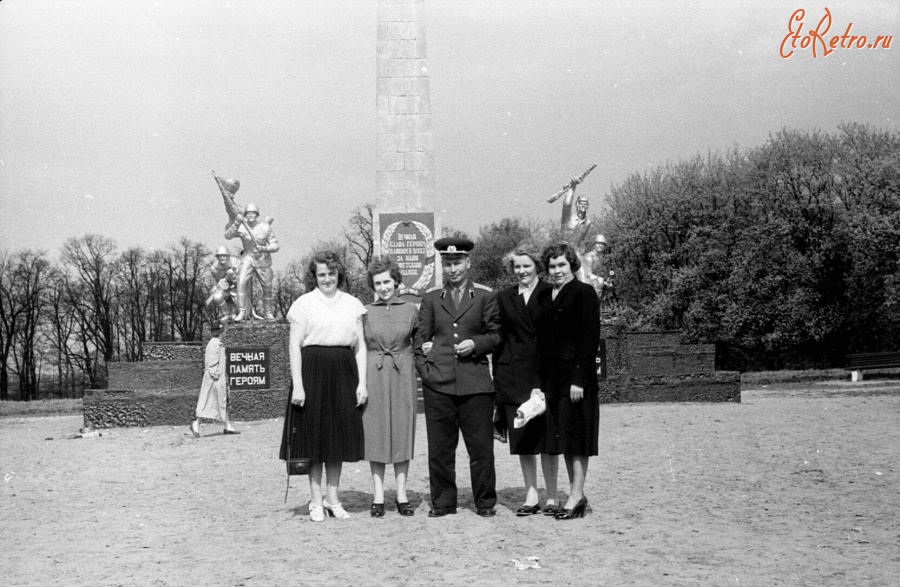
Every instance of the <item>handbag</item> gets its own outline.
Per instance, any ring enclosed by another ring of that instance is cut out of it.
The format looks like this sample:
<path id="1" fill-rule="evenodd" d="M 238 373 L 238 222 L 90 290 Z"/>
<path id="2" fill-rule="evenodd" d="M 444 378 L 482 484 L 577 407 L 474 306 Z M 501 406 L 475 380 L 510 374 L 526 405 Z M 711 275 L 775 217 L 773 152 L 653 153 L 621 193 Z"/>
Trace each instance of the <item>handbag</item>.
<path id="1" fill-rule="evenodd" d="M 291 403 L 292 388 L 288 393 L 287 425 L 288 435 L 286 443 L 287 447 L 286 462 L 287 484 L 284 501 L 286 503 L 290 487 L 290 477 L 293 475 L 307 475 L 312 461 L 308 458 L 291 458 L 291 436 L 297 431 L 292 428 L 292 417 L 293 407 Z"/>

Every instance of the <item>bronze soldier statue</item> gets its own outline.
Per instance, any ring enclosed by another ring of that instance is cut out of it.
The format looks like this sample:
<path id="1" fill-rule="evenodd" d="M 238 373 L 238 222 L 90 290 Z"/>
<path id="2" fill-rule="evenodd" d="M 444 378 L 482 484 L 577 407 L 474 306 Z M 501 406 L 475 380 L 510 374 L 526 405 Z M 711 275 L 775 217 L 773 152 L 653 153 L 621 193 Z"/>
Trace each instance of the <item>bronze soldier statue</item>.
<path id="1" fill-rule="evenodd" d="M 236 281 L 236 292 L 237 314 L 233 317 L 236 322 L 249 317 L 262 318 L 255 313 L 251 297 L 251 278 L 255 276 L 259 282 L 262 290 L 263 313 L 266 320 L 274 320 L 274 308 L 273 285 L 274 273 L 272 269 L 271 253 L 278 252 L 279 246 L 271 226 L 273 220 L 270 216 L 260 222 L 259 208 L 250 202 L 244 208 L 235 203 L 234 196 L 241 183 L 236 180 L 223 180 L 213 173 L 223 198 L 229 219 L 224 235 L 226 239 L 240 238 L 243 245 Z"/>
<path id="2" fill-rule="evenodd" d="M 561 229 L 563 238 L 572 244 L 576 250 L 581 250 L 581 244 L 589 231 L 591 226 L 591 221 L 587 216 L 589 204 L 588 198 L 580 194 L 576 199 L 575 194 L 576 188 L 597 165 L 593 165 L 580 176 L 571 180 L 559 191 L 547 199 L 548 203 L 553 203 L 564 194 L 561 222 Z"/>
<path id="3" fill-rule="evenodd" d="M 215 253 L 215 261 L 210 265 L 209 270 L 213 283 L 212 292 L 206 301 L 206 305 L 215 304 L 220 321 L 227 321 L 233 318 L 235 314 L 235 299 L 234 292 L 239 266 L 238 258 L 232 256 L 225 246 L 219 246 Z"/>

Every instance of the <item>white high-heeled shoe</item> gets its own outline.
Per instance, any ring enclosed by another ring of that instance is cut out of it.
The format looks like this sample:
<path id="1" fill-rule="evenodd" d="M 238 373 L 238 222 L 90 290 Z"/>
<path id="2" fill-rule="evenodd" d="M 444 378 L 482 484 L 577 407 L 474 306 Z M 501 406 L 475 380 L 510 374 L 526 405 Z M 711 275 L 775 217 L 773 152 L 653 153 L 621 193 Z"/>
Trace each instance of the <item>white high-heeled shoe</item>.
<path id="1" fill-rule="evenodd" d="M 324 501 L 323 502 L 322 507 L 324 508 L 326 513 L 330 516 L 339 519 L 349 519 L 350 517 L 349 513 L 344 509 L 340 503 L 335 505 L 331 505 Z"/>
<path id="2" fill-rule="evenodd" d="M 325 512 L 323 506 L 314 506 L 310 501 L 309 508 L 309 514 L 311 522 L 324 522 L 326 517 Z"/>

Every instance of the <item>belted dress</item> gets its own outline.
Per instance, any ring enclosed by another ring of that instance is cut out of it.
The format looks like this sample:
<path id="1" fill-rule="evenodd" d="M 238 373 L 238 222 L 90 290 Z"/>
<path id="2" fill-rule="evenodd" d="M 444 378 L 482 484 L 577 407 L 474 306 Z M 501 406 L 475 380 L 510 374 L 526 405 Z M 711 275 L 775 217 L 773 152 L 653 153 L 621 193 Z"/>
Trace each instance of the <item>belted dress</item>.
<path id="1" fill-rule="evenodd" d="M 381 463 L 397 463 L 413 459 L 417 400 L 416 383 L 411 345 L 417 319 L 417 309 L 415 305 L 395 297 L 388 303 L 378 300 L 366 306 L 367 312 L 363 318 L 365 338 L 368 354 L 367 359 L 367 380 L 368 400 L 363 413 L 363 423 L 365 442 L 364 459 Z"/>

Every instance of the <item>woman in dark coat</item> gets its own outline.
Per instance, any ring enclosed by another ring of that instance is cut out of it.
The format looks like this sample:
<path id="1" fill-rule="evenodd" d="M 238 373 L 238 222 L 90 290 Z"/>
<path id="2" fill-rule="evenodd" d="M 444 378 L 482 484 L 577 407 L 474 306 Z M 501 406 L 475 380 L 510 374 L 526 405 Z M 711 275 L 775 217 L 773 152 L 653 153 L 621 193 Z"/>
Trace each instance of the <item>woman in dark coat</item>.
<path id="1" fill-rule="evenodd" d="M 544 515 L 555 515 L 559 508 L 557 491 L 558 457 L 545 452 L 545 415 L 538 416 L 519 429 L 513 425 L 519 406 L 530 399 L 540 381 L 537 369 L 538 362 L 537 327 L 540 311 L 538 300 L 540 292 L 551 289 L 550 285 L 540 280 L 538 276 L 543 270 L 539 257 L 526 249 L 520 249 L 509 255 L 509 268 L 519 283 L 498 293 L 501 325 L 501 341 L 492 354 L 495 398 L 508 429 L 510 454 L 519 455 L 526 491 L 525 504 L 517 510 L 518 517 L 541 513 L 537 483 L 537 468 L 535 455 L 540 454 L 547 493 Z"/>
<path id="2" fill-rule="evenodd" d="M 547 433 L 545 449 L 549 454 L 564 454 L 570 485 L 568 499 L 555 519 L 571 519 L 583 516 L 587 505 L 584 488 L 589 456 L 597 456 L 599 424 L 598 385 L 595 364 L 600 335 L 599 302 L 593 287 L 574 278 L 581 264 L 574 249 L 564 242 L 546 247 L 541 258 L 548 271 L 552 288 L 540 293 L 539 302 L 541 314 L 538 331 L 541 385 L 547 404 Z"/>

